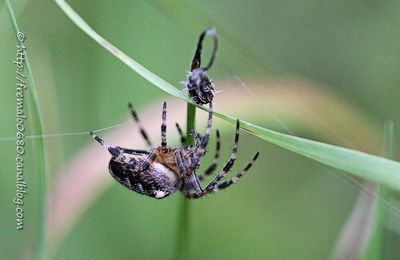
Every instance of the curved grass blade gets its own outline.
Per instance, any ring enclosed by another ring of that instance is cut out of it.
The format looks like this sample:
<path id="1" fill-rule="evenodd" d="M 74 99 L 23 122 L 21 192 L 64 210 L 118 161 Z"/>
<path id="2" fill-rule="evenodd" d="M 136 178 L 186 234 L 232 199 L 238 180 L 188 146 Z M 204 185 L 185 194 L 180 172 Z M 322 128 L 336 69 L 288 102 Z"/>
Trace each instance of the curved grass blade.
<path id="1" fill-rule="evenodd" d="M 388 217 L 388 209 L 382 205 L 376 203 L 375 208 L 374 215 L 375 213 L 374 223 L 372 223 L 372 233 L 364 254 L 364 259 L 384 259 L 384 245 L 386 229 Z M 393 158 L 394 129 L 393 125 L 393 121 L 389 120 L 385 122 L 385 156 L 390 159 Z M 391 196 L 391 191 L 386 187 L 380 184 L 379 189 L 379 197 L 385 199 L 383 200 L 389 201 Z"/>
<path id="2" fill-rule="evenodd" d="M 395 190 L 400 191 L 400 163 L 395 161 L 353 150 L 320 142 L 310 140 L 281 133 L 258 126 L 245 121 L 241 121 L 241 127 L 251 133 L 267 141 L 329 166 L 349 173 L 362 178 L 368 180 L 385 185 Z M 194 104 L 183 92 L 177 89 L 167 82 L 135 61 L 103 38 L 98 34 L 63 0 L 55 0 L 60 7 L 75 24 L 93 39 L 136 72 L 150 82 L 156 86 L 169 94 L 182 99 L 189 103 Z M 231 116 L 216 112 L 215 115 L 233 124 L 236 119 Z M 207 110 L 204 107 L 198 106 L 200 109 Z"/>
<path id="3" fill-rule="evenodd" d="M 39 199 L 38 214 L 39 224 L 38 222 L 37 247 L 36 254 L 38 259 L 48 259 L 48 254 L 46 224 L 46 181 L 44 144 L 42 139 L 38 137 L 33 144 L 34 154 L 31 154 L 36 165 L 34 167 L 38 175 L 39 187 Z M 23 50 L 25 60 L 24 62 L 27 74 L 27 88 L 31 106 L 32 117 L 33 119 L 31 122 L 33 132 L 38 135 L 42 135 L 42 127 L 40 110 L 36 87 L 29 61 L 26 49 Z M 5 1 L 9 13 L 12 25 L 15 31 L 16 35 L 20 32 L 12 7 L 9 0 Z"/>

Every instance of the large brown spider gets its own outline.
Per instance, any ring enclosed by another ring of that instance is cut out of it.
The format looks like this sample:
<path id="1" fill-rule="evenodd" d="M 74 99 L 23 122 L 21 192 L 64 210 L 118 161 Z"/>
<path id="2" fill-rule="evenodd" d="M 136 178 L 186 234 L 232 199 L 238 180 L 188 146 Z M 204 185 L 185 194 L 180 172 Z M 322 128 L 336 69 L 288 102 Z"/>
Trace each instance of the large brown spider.
<path id="1" fill-rule="evenodd" d="M 162 113 L 161 136 L 161 146 L 147 150 L 137 150 L 111 146 L 105 142 L 98 136 L 92 132 L 90 132 L 93 138 L 109 151 L 112 157 L 109 164 L 109 169 L 111 174 L 119 183 L 128 188 L 142 194 L 159 199 L 165 198 L 179 189 L 185 197 L 192 199 L 196 199 L 206 195 L 226 188 L 239 180 L 246 171 L 249 170 L 258 157 L 259 153 L 258 151 L 252 159 L 235 177 L 221 183 L 218 183 L 232 167 L 236 159 L 239 139 L 239 129 L 240 123 L 237 119 L 234 143 L 230 158 L 223 168 L 207 186 L 203 189 L 199 182 L 216 170 L 219 159 L 220 143 L 220 137 L 218 129 L 216 132 L 216 151 L 213 163 L 199 176 L 195 173 L 200 164 L 200 159 L 205 153 L 211 130 L 213 112 L 212 111 L 212 102 L 209 103 L 209 110 L 208 121 L 204 136 L 194 131 L 192 133 L 195 139 L 195 146 L 186 146 L 186 140 L 180 127 L 176 124 L 178 130 L 181 137 L 182 146 L 175 148 L 167 147 L 166 134 L 166 102 L 164 102 Z M 141 126 L 137 115 L 135 111 L 129 103 L 129 106 L 133 118 L 139 126 L 141 134 L 150 147 L 152 143 L 145 131 Z M 194 193 L 190 192 L 194 188 Z"/>

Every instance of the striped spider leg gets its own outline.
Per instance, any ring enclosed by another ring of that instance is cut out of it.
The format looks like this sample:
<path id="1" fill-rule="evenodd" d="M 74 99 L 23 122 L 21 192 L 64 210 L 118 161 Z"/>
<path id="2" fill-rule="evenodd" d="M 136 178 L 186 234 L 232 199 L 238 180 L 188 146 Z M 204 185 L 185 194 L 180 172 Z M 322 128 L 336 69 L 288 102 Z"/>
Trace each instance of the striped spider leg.
<path id="1" fill-rule="evenodd" d="M 250 162 L 235 176 L 228 180 L 219 184 L 218 183 L 230 170 L 234 164 L 237 157 L 237 154 L 239 138 L 240 121 L 237 120 L 236 125 L 236 130 L 235 134 L 234 143 L 231 153 L 230 158 L 227 162 L 223 168 L 218 174 L 206 187 L 203 191 L 199 193 L 197 192 L 192 194 L 186 193 L 185 196 L 190 199 L 197 199 L 204 196 L 224 189 L 228 187 L 232 184 L 237 182 L 252 166 L 259 156 L 259 152 L 256 152 Z M 216 169 L 216 164 L 215 167 Z"/>

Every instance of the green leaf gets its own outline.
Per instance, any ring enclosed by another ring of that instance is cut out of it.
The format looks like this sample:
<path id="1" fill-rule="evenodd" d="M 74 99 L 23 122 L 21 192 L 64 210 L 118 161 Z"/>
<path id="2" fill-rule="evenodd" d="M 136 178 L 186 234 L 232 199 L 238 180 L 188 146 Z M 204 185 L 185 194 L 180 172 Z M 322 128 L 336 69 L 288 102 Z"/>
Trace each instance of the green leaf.
<path id="1" fill-rule="evenodd" d="M 388 219 L 388 206 L 380 204 L 378 199 L 375 203 L 375 210 L 370 214 L 375 214 L 373 223 L 371 223 L 371 227 L 372 231 L 366 248 L 364 254 L 363 259 L 384 259 L 384 254 L 385 236 L 387 223 Z M 388 158 L 393 158 L 393 148 L 394 138 L 393 121 L 386 121 L 385 124 L 385 156 Z M 379 185 L 379 198 L 385 201 L 390 201 L 391 193 L 389 189 L 383 185 Z"/>
<path id="2" fill-rule="evenodd" d="M 391 160 L 350 149 L 310 140 L 281 133 L 258 126 L 245 121 L 241 121 L 241 127 L 251 133 L 267 141 L 334 168 L 345 171 L 361 178 L 385 185 L 395 190 L 400 191 L 400 163 Z M 98 34 L 63 0 L 55 0 L 60 7 L 75 24 L 93 39 L 136 72 L 150 82 L 156 86 L 169 94 L 182 99 L 189 103 L 194 104 L 185 93 L 179 90 L 125 54 Z M 216 112 L 215 115 L 233 124 L 236 119 L 231 116 Z M 205 107 L 195 105 L 204 110 L 208 110 Z"/>

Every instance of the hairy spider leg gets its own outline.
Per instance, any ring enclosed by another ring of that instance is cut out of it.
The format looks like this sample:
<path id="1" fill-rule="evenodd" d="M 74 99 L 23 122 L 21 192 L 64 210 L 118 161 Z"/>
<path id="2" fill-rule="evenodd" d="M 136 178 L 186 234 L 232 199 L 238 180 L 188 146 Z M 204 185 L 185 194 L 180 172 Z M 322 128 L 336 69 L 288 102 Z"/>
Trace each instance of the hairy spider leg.
<path id="1" fill-rule="evenodd" d="M 212 190 L 212 188 L 214 188 L 219 180 L 222 179 L 231 168 L 234 164 L 235 161 L 237 157 L 238 144 L 239 140 L 240 133 L 239 128 L 240 130 L 240 122 L 238 119 L 236 122 L 236 128 L 234 142 L 231 153 L 230 158 L 227 162 L 223 168 L 210 184 L 206 187 L 206 190 Z"/>
<path id="2" fill-rule="evenodd" d="M 122 154 L 124 152 L 118 147 L 114 147 L 109 144 L 106 142 L 101 138 L 94 133 L 95 132 L 90 131 L 90 134 L 94 140 L 95 139 L 98 142 L 105 148 L 114 156 L 116 157 Z"/>
<path id="3" fill-rule="evenodd" d="M 167 126 L 166 125 L 166 119 L 167 107 L 166 102 L 163 103 L 162 116 L 161 133 L 161 146 L 162 148 L 166 148 L 167 144 L 166 135 Z"/>
<path id="4" fill-rule="evenodd" d="M 228 187 L 232 184 L 235 183 L 250 169 L 257 159 L 259 155 L 259 152 L 256 152 L 256 153 L 250 162 L 238 173 L 235 176 L 228 180 L 219 184 L 210 190 L 207 190 L 207 188 L 200 194 L 197 193 L 191 194 L 184 193 L 185 197 L 189 198 L 190 199 L 197 199 L 204 196 L 224 189 Z"/>
<path id="5" fill-rule="evenodd" d="M 256 152 L 251 161 L 247 164 L 245 168 L 244 168 L 235 176 L 228 180 L 217 185 L 212 191 L 212 192 L 216 192 L 217 191 L 222 190 L 228 187 L 232 184 L 237 182 L 246 172 L 250 169 L 257 159 L 259 155 L 259 152 Z"/>
<path id="6" fill-rule="evenodd" d="M 155 149 L 153 149 L 147 157 L 145 161 L 143 161 L 138 170 L 140 172 L 146 171 L 149 167 L 155 160 L 157 156 L 155 152 Z"/>
<path id="7" fill-rule="evenodd" d="M 211 165 L 200 175 L 198 177 L 200 181 L 204 180 L 205 178 L 214 172 L 217 167 L 219 162 L 220 152 L 221 143 L 220 139 L 220 135 L 219 130 L 216 130 L 216 148 L 215 152 L 214 159 Z"/>
<path id="8" fill-rule="evenodd" d="M 203 191 L 200 185 L 200 183 L 196 174 L 191 174 L 189 177 L 183 178 L 184 181 L 182 185 L 181 190 L 184 194 L 186 197 L 188 193 L 189 195 L 189 191 L 192 187 L 194 189 L 196 193 L 201 194 Z M 178 151 L 176 155 L 177 162 L 180 172 L 181 176 L 183 177 L 188 175 L 188 169 L 183 159 L 183 156 L 181 152 L 182 151 Z"/>
<path id="9" fill-rule="evenodd" d="M 190 132 L 193 137 L 196 149 L 197 148 L 198 148 L 201 142 L 202 138 L 202 135 L 201 137 L 200 133 L 197 132 L 192 129 L 191 128 Z"/>
<path id="10" fill-rule="evenodd" d="M 131 154 L 150 154 L 150 152 L 146 150 L 134 149 L 121 148 L 124 153 Z"/>
<path id="11" fill-rule="evenodd" d="M 152 143 L 147 133 L 144 128 L 143 128 L 141 124 L 138 116 L 135 110 L 132 105 L 132 103 L 128 103 L 128 107 L 134 120 L 139 127 L 140 131 L 141 134 L 144 139 L 149 147 L 152 147 Z"/>
<path id="12" fill-rule="evenodd" d="M 214 44 L 211 57 L 209 62 L 207 66 L 201 69 L 206 72 L 212 65 L 215 59 L 216 54 L 218 46 L 218 43 L 217 36 L 215 28 L 208 28 L 202 32 L 199 38 L 195 54 L 192 60 L 191 71 L 200 67 L 201 65 L 201 61 L 202 43 L 206 35 L 208 35 L 213 38 L 214 42 Z"/>
<path id="13" fill-rule="evenodd" d="M 130 154 L 134 152 L 135 151 L 141 151 L 139 150 L 124 149 L 119 147 L 114 147 L 110 145 L 94 133 L 90 131 L 91 136 L 105 148 L 114 156 L 116 157 L 121 156 L 128 160 L 127 155 L 126 157 L 124 153 L 126 150 Z M 139 172 L 141 172 L 147 170 L 151 164 L 155 161 L 156 157 L 155 149 L 153 149 L 150 153 L 146 152 L 148 155 L 145 161 L 141 164 L 137 170 Z"/>
<path id="14" fill-rule="evenodd" d="M 200 182 L 201 181 L 205 179 L 205 178 L 214 172 L 219 162 L 220 152 L 221 143 L 220 138 L 220 133 L 218 129 L 216 131 L 216 148 L 213 162 L 212 163 L 202 174 L 198 176 Z M 178 131 L 181 138 L 181 142 L 182 146 L 185 146 L 186 144 L 186 138 L 181 128 L 177 122 L 176 125 Z M 197 133 L 193 131 L 195 134 L 199 134 Z"/>
<path id="15" fill-rule="evenodd" d="M 236 122 L 236 129 L 235 133 L 234 142 L 231 153 L 230 158 L 227 162 L 223 168 L 219 173 L 207 186 L 203 191 L 203 192 L 199 194 L 200 193 L 190 195 L 190 198 L 198 198 L 203 196 L 209 193 L 214 189 L 218 182 L 218 181 L 222 179 L 231 168 L 236 160 L 237 156 L 238 145 L 240 132 L 239 133 L 240 126 L 240 122 L 238 119 Z"/>
<path id="16" fill-rule="evenodd" d="M 209 113 L 207 125 L 204 136 L 202 136 L 200 144 L 197 148 L 193 157 L 189 170 L 188 174 L 191 175 L 198 166 L 200 161 L 200 158 L 205 154 L 205 150 L 207 146 L 211 130 L 212 122 L 213 109 L 212 108 L 212 102 L 210 102 L 209 105 Z"/>
<path id="17" fill-rule="evenodd" d="M 186 145 L 186 138 L 179 124 L 177 123 L 176 122 L 176 127 L 180 136 L 181 145 L 184 146 Z"/>

